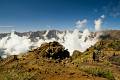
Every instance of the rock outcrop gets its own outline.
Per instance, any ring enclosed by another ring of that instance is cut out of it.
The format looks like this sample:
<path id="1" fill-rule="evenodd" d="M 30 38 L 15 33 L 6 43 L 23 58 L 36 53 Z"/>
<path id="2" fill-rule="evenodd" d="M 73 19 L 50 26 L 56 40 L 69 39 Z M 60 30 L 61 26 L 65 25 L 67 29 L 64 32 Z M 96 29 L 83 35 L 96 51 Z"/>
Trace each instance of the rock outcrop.
<path id="1" fill-rule="evenodd" d="M 43 44 L 38 48 L 33 50 L 33 52 L 41 57 L 43 57 L 55 59 L 62 59 L 69 58 L 69 56 L 70 56 L 68 51 L 64 49 L 66 48 L 62 47 L 64 46 L 59 43 L 54 41 L 54 42 L 45 43 Z"/>

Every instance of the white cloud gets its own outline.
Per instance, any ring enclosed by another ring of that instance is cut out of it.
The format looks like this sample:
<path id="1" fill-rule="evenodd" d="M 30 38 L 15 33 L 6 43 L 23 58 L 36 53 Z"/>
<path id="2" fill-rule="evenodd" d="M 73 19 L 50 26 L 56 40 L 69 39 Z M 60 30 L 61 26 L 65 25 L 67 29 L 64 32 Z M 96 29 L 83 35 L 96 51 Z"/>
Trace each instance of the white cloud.
<path id="1" fill-rule="evenodd" d="M 102 26 L 101 26 L 103 22 L 103 20 L 105 17 L 105 15 L 101 15 L 103 16 L 100 16 L 100 18 L 94 21 L 95 27 L 95 31 L 101 31 L 102 30 Z"/>
<path id="2" fill-rule="evenodd" d="M 0 26 L 0 28 L 13 28 L 15 26 Z"/>
<path id="3" fill-rule="evenodd" d="M 101 18 L 105 18 L 105 15 L 102 15 Z"/>
<path id="4" fill-rule="evenodd" d="M 87 19 L 83 19 L 85 20 L 78 20 L 76 23 L 75 27 L 79 29 L 82 29 L 86 27 Z"/>

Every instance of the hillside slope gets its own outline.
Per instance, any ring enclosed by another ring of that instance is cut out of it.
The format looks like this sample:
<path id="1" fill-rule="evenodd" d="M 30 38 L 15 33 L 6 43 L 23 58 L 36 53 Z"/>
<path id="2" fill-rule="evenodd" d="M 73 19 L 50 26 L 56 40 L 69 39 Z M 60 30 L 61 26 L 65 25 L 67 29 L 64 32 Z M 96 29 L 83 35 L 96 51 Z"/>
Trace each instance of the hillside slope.
<path id="1" fill-rule="evenodd" d="M 48 43 L 44 44 L 40 47 L 36 49 L 30 51 L 26 54 L 21 56 L 9 56 L 8 58 L 0 60 L 0 80 L 89 80 L 107 80 L 106 78 L 95 76 L 87 73 L 81 70 L 80 69 L 77 64 L 74 64 L 69 56 L 60 57 L 54 58 L 54 56 L 48 57 L 50 56 L 43 56 L 42 54 L 46 55 L 46 53 L 48 50 L 49 46 L 45 46 L 49 44 Z M 53 42 L 52 44 L 51 42 L 51 46 L 50 50 L 54 50 L 49 54 L 52 54 L 56 56 L 60 56 L 62 54 L 67 54 L 63 52 L 64 48 L 60 45 L 59 44 L 60 43 Z M 63 49 L 62 52 L 59 50 Z M 62 47 L 60 49 L 59 45 L 60 46 Z M 41 48 L 42 50 L 42 51 L 40 50 Z M 60 51 L 61 53 L 58 52 Z M 55 44 L 57 45 L 54 45 Z"/>

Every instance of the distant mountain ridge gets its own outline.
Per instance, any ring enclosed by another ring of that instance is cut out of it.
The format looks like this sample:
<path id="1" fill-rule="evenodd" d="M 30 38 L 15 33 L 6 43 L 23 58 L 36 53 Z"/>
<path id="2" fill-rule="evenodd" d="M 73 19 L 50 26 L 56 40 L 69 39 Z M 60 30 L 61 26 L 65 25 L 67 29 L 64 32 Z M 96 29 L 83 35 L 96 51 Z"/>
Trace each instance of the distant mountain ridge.
<path id="1" fill-rule="evenodd" d="M 120 30 L 106 30 L 108 31 L 103 31 L 103 36 L 100 37 L 104 40 L 120 40 Z"/>
<path id="2" fill-rule="evenodd" d="M 64 32 L 65 32 L 67 31 L 53 30 L 48 30 L 50 31 L 46 30 L 42 30 L 44 31 L 36 31 L 22 32 L 16 32 L 14 33 L 21 37 L 24 36 L 26 36 L 33 41 L 35 41 L 36 38 L 44 39 L 44 35 L 46 34 L 46 37 L 49 39 L 53 38 L 58 39 L 57 33 L 61 33 L 60 34 Z M 102 30 L 103 34 L 101 37 L 100 35 L 100 39 L 107 40 L 111 39 L 112 40 L 120 40 L 120 30 L 105 30 L 107 31 L 103 31 Z M 0 33 L 0 39 L 7 36 L 8 35 L 10 35 L 10 33 Z"/>
<path id="3" fill-rule="evenodd" d="M 29 31 L 29 32 L 23 32 L 21 33 L 21 32 L 17 32 L 15 31 L 15 34 L 19 36 L 22 37 L 22 36 L 25 36 L 27 37 L 33 41 L 35 40 L 35 38 L 40 38 L 40 39 L 44 39 L 44 36 L 46 34 L 46 36 L 48 39 L 51 39 L 51 38 L 56 38 L 56 39 L 59 38 L 57 37 L 56 33 L 63 33 L 64 31 L 59 31 L 59 30 L 50 30 L 48 31 L 48 30 L 43 30 L 43 31 Z M 7 36 L 7 35 L 10 35 L 10 33 L 0 33 L 0 39 Z M 48 32 L 48 33 L 47 32 Z M 46 33 L 47 33 L 47 34 Z"/>

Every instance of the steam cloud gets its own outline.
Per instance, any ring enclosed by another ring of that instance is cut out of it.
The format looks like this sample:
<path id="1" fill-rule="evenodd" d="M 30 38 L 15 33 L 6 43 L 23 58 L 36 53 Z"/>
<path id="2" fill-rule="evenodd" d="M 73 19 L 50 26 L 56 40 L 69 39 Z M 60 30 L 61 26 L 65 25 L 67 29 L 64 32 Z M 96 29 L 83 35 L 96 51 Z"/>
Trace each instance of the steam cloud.
<path id="1" fill-rule="evenodd" d="M 101 26 L 103 22 L 103 20 L 105 17 L 103 14 L 100 18 L 94 21 L 95 25 L 95 30 L 97 31 L 101 31 L 102 30 Z"/>
<path id="2" fill-rule="evenodd" d="M 63 33 L 56 33 L 56 34 L 59 39 L 57 39 L 53 38 L 49 39 L 46 37 L 49 32 L 49 31 L 48 29 L 44 35 L 43 34 L 44 40 L 42 39 L 39 39 L 39 37 L 37 42 L 32 42 L 31 40 L 24 36 L 24 37 L 17 36 L 14 32 L 15 31 L 10 32 L 12 33 L 6 37 L 2 38 L 0 41 L 0 54 L 2 58 L 5 58 L 10 55 L 17 55 L 22 54 L 26 52 L 31 49 L 32 46 L 34 46 L 34 48 L 39 47 L 42 43 L 46 42 L 57 41 L 63 45 L 70 53 L 71 56 L 74 50 L 78 50 L 82 52 L 83 52 L 92 45 L 94 45 L 98 40 L 98 38 L 100 34 L 95 35 L 90 33 L 90 32 L 86 27 L 87 20 L 85 19 L 81 21 L 80 20 L 76 22 L 76 26 L 74 26 L 78 28 L 76 29 L 75 30 L 71 32 L 72 31 L 63 31 Z M 101 26 L 102 20 L 104 17 L 105 16 L 101 16 L 98 20 L 95 20 L 95 29 L 96 31 L 100 31 L 101 30 Z M 80 32 L 79 29 L 82 29 L 83 31 L 84 32 Z"/>
<path id="3" fill-rule="evenodd" d="M 19 54 L 27 52 L 30 48 L 31 45 L 32 47 L 32 42 L 30 41 L 31 40 L 26 37 L 20 37 L 14 34 L 14 31 L 12 31 L 10 35 L 1 39 L 0 42 L 0 49 L 2 52 L 1 53 L 1 57 L 6 58 L 8 54 L 9 55 L 19 55 Z"/>
<path id="4" fill-rule="evenodd" d="M 76 26 L 75 27 L 79 29 L 84 29 L 85 28 L 87 23 L 87 19 L 83 19 L 85 20 L 79 20 L 76 22 Z"/>

